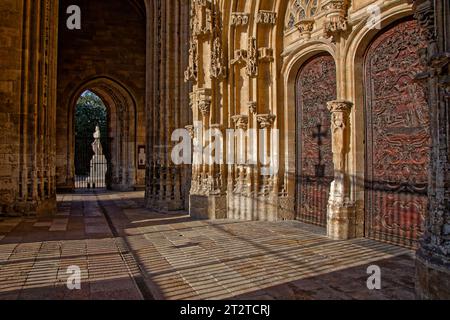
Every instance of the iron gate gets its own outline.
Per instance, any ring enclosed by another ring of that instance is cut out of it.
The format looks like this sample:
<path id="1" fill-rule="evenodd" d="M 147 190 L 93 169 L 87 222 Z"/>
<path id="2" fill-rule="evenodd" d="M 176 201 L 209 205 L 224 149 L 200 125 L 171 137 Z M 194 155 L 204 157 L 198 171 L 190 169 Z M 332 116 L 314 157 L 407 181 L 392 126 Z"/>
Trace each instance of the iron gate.
<path id="1" fill-rule="evenodd" d="M 104 189 L 109 187 L 108 178 L 110 170 L 110 152 L 111 138 L 100 138 L 101 147 L 99 148 L 99 152 L 95 154 L 93 145 L 96 140 L 92 137 L 76 137 L 75 142 L 75 155 L 74 159 L 75 171 L 75 189 Z"/>

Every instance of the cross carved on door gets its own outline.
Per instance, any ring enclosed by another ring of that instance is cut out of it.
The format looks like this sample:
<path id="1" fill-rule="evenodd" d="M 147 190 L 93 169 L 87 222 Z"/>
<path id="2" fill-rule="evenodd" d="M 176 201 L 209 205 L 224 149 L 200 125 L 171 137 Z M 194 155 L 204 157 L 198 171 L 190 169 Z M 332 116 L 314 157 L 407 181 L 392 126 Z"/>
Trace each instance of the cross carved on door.
<path id="1" fill-rule="evenodd" d="M 323 138 L 325 138 L 329 135 L 327 130 L 322 131 L 322 124 L 319 123 L 317 126 L 317 133 L 313 133 L 313 138 L 317 139 L 318 149 L 318 163 L 315 167 L 316 175 L 317 178 L 321 178 L 325 176 L 325 165 L 322 163 L 323 159 L 321 147 L 323 144 Z"/>

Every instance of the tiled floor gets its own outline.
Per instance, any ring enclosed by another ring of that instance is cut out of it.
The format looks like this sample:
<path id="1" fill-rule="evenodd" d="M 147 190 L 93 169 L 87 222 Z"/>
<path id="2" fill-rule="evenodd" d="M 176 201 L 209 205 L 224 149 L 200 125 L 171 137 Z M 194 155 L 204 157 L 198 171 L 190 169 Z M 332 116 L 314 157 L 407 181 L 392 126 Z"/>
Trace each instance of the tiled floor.
<path id="1" fill-rule="evenodd" d="M 0 219 L 0 299 L 256 299 L 413 299 L 414 260 L 412 251 L 364 239 L 348 241 L 332 241 L 326 238 L 322 229 L 294 222 L 194 221 L 184 214 L 158 214 L 142 208 L 143 193 L 130 193 L 71 194 L 59 196 L 59 214 L 52 218 L 30 219 Z M 367 267 L 378 264 L 382 271 L 382 290 L 375 291 L 367 290 Z M 81 290 L 67 289 L 68 269 L 71 265 L 79 267 L 82 275 Z"/>

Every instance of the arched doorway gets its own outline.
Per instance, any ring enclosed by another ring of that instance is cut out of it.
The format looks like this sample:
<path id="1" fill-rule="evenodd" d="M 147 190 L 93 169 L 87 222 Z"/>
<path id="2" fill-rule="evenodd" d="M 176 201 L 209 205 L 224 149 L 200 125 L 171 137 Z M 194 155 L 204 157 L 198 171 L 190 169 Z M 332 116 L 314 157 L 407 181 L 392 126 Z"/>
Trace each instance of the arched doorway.
<path id="1" fill-rule="evenodd" d="M 99 189 L 111 187 L 107 178 L 108 170 L 108 165 L 111 159 L 110 154 L 110 140 L 108 137 L 108 114 L 107 109 L 100 97 L 88 90 L 82 93 L 77 102 L 74 116 L 75 134 L 75 151 L 74 155 L 75 181 L 75 189 Z"/>
<path id="2" fill-rule="evenodd" d="M 334 177 L 334 170 L 331 137 L 331 115 L 327 107 L 327 102 L 336 100 L 336 66 L 333 56 L 326 54 L 321 54 L 312 58 L 305 63 L 297 76 L 296 85 L 297 104 L 296 108 L 297 146 L 297 173 L 296 184 L 297 201 L 296 218 L 301 221 L 321 226 L 326 226 L 327 220 L 327 208 L 330 185 Z"/>
<path id="3" fill-rule="evenodd" d="M 105 182 L 108 188 L 112 190 L 123 191 L 130 191 L 135 189 L 137 175 L 138 161 L 136 155 L 137 146 L 136 133 L 136 106 L 134 98 L 128 90 L 121 84 L 111 79 L 105 78 L 96 78 L 83 85 L 77 90 L 72 101 L 69 116 L 68 136 L 70 140 L 68 146 L 68 160 L 71 170 L 70 174 L 74 181 L 76 176 L 75 167 L 76 160 L 75 155 L 76 138 L 75 133 L 75 114 L 77 101 L 80 95 L 88 90 L 98 96 L 104 104 L 107 110 L 108 117 L 106 134 L 100 134 L 103 138 L 103 142 L 108 144 L 105 150 L 105 155 L 108 162 L 108 168 Z"/>
<path id="4" fill-rule="evenodd" d="M 430 147 L 429 114 L 425 87 L 414 81 L 415 76 L 424 70 L 420 60 L 420 50 L 427 47 L 416 20 L 408 20 L 395 24 L 378 35 L 367 51 L 365 61 L 365 81 L 366 153 L 366 189 L 365 193 L 366 227 L 366 237 L 408 246 L 415 246 L 423 230 L 422 224 L 427 208 L 427 188 Z"/>

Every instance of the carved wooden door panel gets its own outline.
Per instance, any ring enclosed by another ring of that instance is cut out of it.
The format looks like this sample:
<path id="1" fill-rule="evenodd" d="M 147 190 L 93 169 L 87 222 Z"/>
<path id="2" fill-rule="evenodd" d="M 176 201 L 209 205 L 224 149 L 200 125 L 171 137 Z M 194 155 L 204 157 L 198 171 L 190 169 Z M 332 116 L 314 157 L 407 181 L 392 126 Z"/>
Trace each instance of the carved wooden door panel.
<path id="1" fill-rule="evenodd" d="M 429 112 L 426 100 L 426 88 L 413 80 L 416 74 L 424 70 L 419 57 L 420 49 L 425 48 L 426 44 L 415 21 L 407 21 L 396 25 L 381 34 L 372 44 L 367 52 L 365 68 L 366 104 L 366 235 L 375 239 L 413 247 L 424 230 L 422 224 L 427 208 L 427 186 L 431 139 L 429 129 Z"/>
<path id="2" fill-rule="evenodd" d="M 321 55 L 313 58 L 304 65 L 297 78 L 297 178 L 297 219 L 304 222 L 322 226 L 326 226 L 327 216 L 327 207 L 331 182 L 334 177 L 334 171 L 331 134 L 331 115 L 327 107 L 328 102 L 336 99 L 336 67 L 333 57 L 326 55 Z"/>

